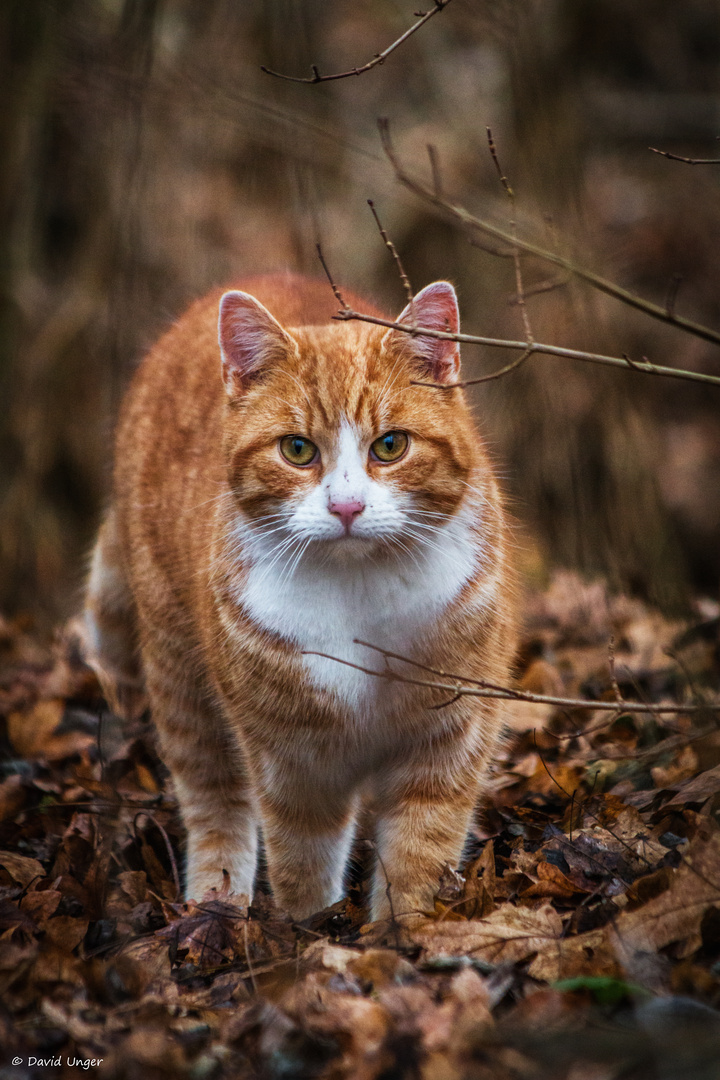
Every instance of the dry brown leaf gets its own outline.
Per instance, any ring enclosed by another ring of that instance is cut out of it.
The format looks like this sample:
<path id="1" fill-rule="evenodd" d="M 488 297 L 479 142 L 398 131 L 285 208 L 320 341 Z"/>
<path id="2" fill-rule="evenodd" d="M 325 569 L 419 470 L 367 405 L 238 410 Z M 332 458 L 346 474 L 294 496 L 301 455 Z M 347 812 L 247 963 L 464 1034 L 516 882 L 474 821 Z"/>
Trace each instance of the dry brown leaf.
<path id="1" fill-rule="evenodd" d="M 87 919 L 76 918 L 69 916 L 56 916 L 48 919 L 45 928 L 47 938 L 59 948 L 71 953 L 83 940 L 87 932 L 89 923 Z"/>
<path id="2" fill-rule="evenodd" d="M 470 919 L 489 916 L 495 908 L 496 878 L 495 862 L 493 840 L 488 840 L 485 844 L 481 855 L 464 869 L 465 880 L 464 895 L 464 903 L 457 908 L 458 912 Z"/>
<path id="3" fill-rule="evenodd" d="M 703 802 L 720 791 L 720 764 L 713 768 L 706 770 L 679 784 L 670 786 L 676 787 L 676 795 L 665 805 L 669 807 Z"/>
<path id="4" fill-rule="evenodd" d="M 157 794 L 160 790 L 159 786 L 155 778 L 149 769 L 141 761 L 135 764 L 135 769 L 139 785 L 143 790 L 152 794 Z"/>
<path id="5" fill-rule="evenodd" d="M 369 949 L 351 961 L 348 965 L 348 969 L 354 976 L 362 981 L 372 985 L 375 990 L 400 981 L 404 978 L 412 977 L 415 969 L 394 950 L 388 949 Z"/>
<path id="6" fill-rule="evenodd" d="M 692 777 L 698 771 L 698 759 L 697 754 L 692 746 L 685 746 L 674 761 L 666 767 L 659 765 L 651 768 L 651 776 L 656 787 L 660 788 L 673 787 Z"/>
<path id="7" fill-rule="evenodd" d="M 608 940 L 605 927 L 576 936 L 560 939 L 549 944 L 537 955 L 528 968 L 528 975 L 541 981 L 554 982 L 563 979 L 586 975 L 616 977 L 622 974 L 621 967 Z"/>
<path id="8" fill-rule="evenodd" d="M 554 665 L 540 657 L 532 661 L 519 682 L 520 689 L 534 694 L 563 696 L 565 688 L 560 672 Z M 515 702 L 509 701 L 504 711 L 503 719 L 506 726 L 517 734 L 543 727 L 548 721 L 555 710 L 555 706 L 542 703 Z"/>
<path id="9" fill-rule="evenodd" d="M 95 737 L 86 732 L 76 731 L 59 734 L 55 733 L 62 720 L 66 703 L 61 699 L 53 698 L 38 701 L 29 711 L 11 712 L 7 718 L 8 737 L 19 756 L 26 758 L 43 758 L 49 761 L 56 761 L 87 749 L 95 743 Z"/>
<path id="10" fill-rule="evenodd" d="M 558 764 L 553 764 L 547 767 L 539 755 L 534 772 L 527 780 L 524 786 L 527 791 L 548 796 L 553 795 L 566 794 L 568 799 L 579 786 L 585 772 L 585 766 Z"/>
<path id="11" fill-rule="evenodd" d="M 9 777 L 0 784 L 0 822 L 14 817 L 24 805 L 26 800 L 26 795 L 23 781 L 21 776 L 16 774 Z"/>
<path id="12" fill-rule="evenodd" d="M 146 873 L 143 871 L 127 871 L 119 874 L 118 879 L 122 892 L 127 896 L 131 908 L 147 900 L 147 894 L 148 886 Z"/>
<path id="13" fill-rule="evenodd" d="M 550 862 L 539 862 L 535 870 L 534 879 L 528 887 L 521 890 L 522 898 L 539 897 L 553 897 L 561 899 L 569 897 L 579 891 L 589 891 L 580 889 L 564 874 L 560 868 Z"/>
<path id="14" fill-rule="evenodd" d="M 485 919 L 450 923 L 429 922 L 407 931 L 411 941 L 423 948 L 426 957 L 464 955 L 494 963 L 520 961 L 535 952 L 540 952 L 557 942 L 562 933 L 562 921 L 557 912 L 547 903 L 536 909 L 520 908 L 506 902 Z"/>
<path id="15" fill-rule="evenodd" d="M 632 912 L 623 912 L 615 922 L 615 931 L 625 950 L 654 953 L 672 943 L 680 943 L 679 955 L 685 957 L 692 955 L 701 945 L 700 926 L 705 913 L 711 906 L 720 907 L 720 833 L 714 833 L 710 837 L 692 843 L 669 888 L 659 896 Z"/>
<path id="16" fill-rule="evenodd" d="M 145 971 L 148 982 L 163 981 L 170 979 L 171 971 L 171 963 L 169 955 L 168 942 L 158 934 L 142 937 L 128 943 L 122 951 L 121 958 L 126 957 L 142 966 Z"/>
<path id="17" fill-rule="evenodd" d="M 41 863 L 36 859 L 28 857 L 10 851 L 0 851 L 0 864 L 18 884 L 25 888 L 34 880 L 46 876 L 46 872 Z"/>
<path id="18" fill-rule="evenodd" d="M 610 826 L 604 827 L 594 824 L 573 833 L 573 844 L 593 853 L 593 858 L 601 863 L 605 862 L 609 871 L 615 866 L 615 872 L 620 876 L 629 873 L 647 872 L 667 855 L 667 849 L 654 838 L 635 807 L 624 807 Z"/>
<path id="19" fill-rule="evenodd" d="M 391 1024 L 391 1018 L 386 1007 L 365 997 L 333 992 L 319 982 L 317 973 L 309 973 L 303 981 L 291 987 L 282 1000 L 283 1012 L 265 1010 L 269 1022 L 261 1038 L 261 1044 L 279 1061 L 282 1050 L 283 1028 L 287 1031 L 288 1015 L 316 1036 L 331 1038 L 339 1042 L 342 1056 L 335 1064 L 332 1075 L 360 1080 L 374 1080 L 390 1062 L 385 1047 Z M 242 1020 L 231 1025 L 231 1030 L 242 1026 Z"/>
<path id="20" fill-rule="evenodd" d="M 360 951 L 340 946 L 331 945 L 326 938 L 312 943 L 302 954 L 301 966 L 304 971 L 311 971 L 320 968 L 340 974 L 346 971 L 351 961 L 356 960 L 363 955 Z"/>
<path id="21" fill-rule="evenodd" d="M 46 923 L 55 913 L 62 898 L 61 892 L 53 889 L 48 889 L 41 891 L 32 891 L 25 894 L 20 903 L 20 909 L 33 919 L 40 929 L 44 929 Z"/>

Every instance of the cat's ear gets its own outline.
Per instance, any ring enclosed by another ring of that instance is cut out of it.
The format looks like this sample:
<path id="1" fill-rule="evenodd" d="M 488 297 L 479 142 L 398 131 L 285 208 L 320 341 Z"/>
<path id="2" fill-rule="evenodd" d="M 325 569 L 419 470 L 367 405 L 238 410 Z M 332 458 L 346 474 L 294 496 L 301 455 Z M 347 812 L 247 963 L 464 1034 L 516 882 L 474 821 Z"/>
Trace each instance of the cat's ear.
<path id="1" fill-rule="evenodd" d="M 252 378 L 260 374 L 264 368 L 282 359 L 293 347 L 293 341 L 277 321 L 263 305 L 248 293 L 237 291 L 228 291 L 221 297 L 219 308 L 218 334 L 222 360 L 222 376 L 228 394 L 232 396 L 244 390 Z"/>
<path id="2" fill-rule="evenodd" d="M 457 379 L 460 368 L 460 356 L 458 342 L 420 335 L 415 336 L 396 331 L 390 331 L 387 337 L 392 336 L 394 346 L 411 357 L 422 373 L 434 382 L 451 383 Z M 445 281 L 439 281 L 425 287 L 414 298 L 412 304 L 408 304 L 396 321 L 403 323 L 455 334 L 459 332 L 459 312 L 456 293 L 452 285 Z"/>

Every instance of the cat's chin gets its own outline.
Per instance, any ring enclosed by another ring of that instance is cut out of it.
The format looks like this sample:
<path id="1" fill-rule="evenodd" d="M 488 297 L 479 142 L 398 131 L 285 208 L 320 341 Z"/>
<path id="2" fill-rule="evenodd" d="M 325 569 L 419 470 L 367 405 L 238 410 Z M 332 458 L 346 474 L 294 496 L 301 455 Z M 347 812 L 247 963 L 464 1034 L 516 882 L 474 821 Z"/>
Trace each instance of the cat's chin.
<path id="1" fill-rule="evenodd" d="M 371 559 L 376 559 L 389 552 L 389 544 L 379 537 L 366 537 L 350 535 L 327 541 L 322 542 L 323 556 L 337 563 L 344 564 L 358 563 Z"/>

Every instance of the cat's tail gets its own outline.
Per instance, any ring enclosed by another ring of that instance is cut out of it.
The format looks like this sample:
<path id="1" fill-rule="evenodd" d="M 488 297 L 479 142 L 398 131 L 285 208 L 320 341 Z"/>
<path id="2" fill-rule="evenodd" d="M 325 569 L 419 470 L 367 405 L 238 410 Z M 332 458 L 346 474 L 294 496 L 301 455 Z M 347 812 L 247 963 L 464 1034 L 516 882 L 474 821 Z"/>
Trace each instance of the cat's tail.
<path id="1" fill-rule="evenodd" d="M 137 625 L 135 603 L 125 570 L 121 545 L 114 511 L 110 510 L 100 530 L 92 556 L 90 572 L 86 589 L 83 628 L 84 659 L 95 672 L 110 708 L 119 717 L 130 720 L 138 718 L 148 706 L 137 639 Z"/>

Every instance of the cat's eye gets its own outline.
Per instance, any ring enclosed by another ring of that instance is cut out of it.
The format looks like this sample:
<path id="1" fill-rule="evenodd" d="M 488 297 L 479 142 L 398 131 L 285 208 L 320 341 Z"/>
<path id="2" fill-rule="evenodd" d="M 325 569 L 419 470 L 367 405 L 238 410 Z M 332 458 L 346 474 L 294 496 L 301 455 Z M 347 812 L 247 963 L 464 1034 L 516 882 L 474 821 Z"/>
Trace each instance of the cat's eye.
<path id="1" fill-rule="evenodd" d="M 371 453 L 374 458 L 382 463 L 390 463 L 399 460 L 405 453 L 409 444 L 409 438 L 407 434 L 401 431 L 389 431 L 374 441 L 371 446 Z"/>
<path id="2" fill-rule="evenodd" d="M 290 463 L 296 466 L 307 466 L 314 462 L 318 454 L 318 450 L 314 443 L 307 438 L 297 435 L 287 435 L 280 440 L 279 446 L 282 456 Z"/>

